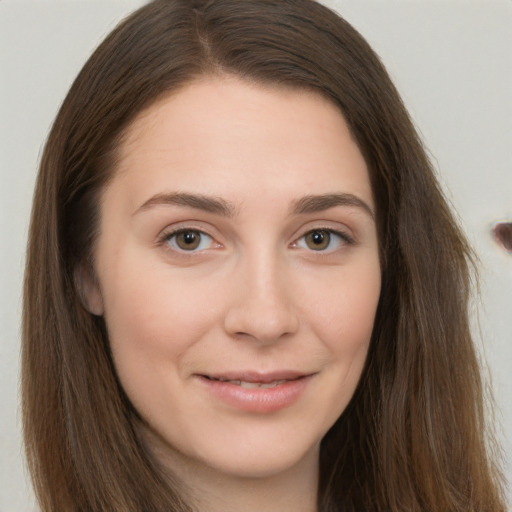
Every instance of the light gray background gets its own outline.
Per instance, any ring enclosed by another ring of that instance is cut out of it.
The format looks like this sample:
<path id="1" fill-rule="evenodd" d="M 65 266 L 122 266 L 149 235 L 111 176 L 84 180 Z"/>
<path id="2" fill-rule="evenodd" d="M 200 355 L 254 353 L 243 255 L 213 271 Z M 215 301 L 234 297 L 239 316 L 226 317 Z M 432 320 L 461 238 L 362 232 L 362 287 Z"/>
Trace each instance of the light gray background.
<path id="1" fill-rule="evenodd" d="M 412 114 L 434 158 L 444 186 L 482 260 L 483 294 L 478 303 L 481 318 L 482 348 L 488 361 L 499 409 L 498 416 L 508 460 L 507 473 L 511 481 L 512 426 L 512 255 L 499 248 L 489 234 L 494 222 L 512 218 L 512 0 L 379 0 L 331 0 L 325 3 L 336 8 L 366 37 L 384 61 Z M 22 512 L 35 510 L 23 469 L 18 400 L 20 294 L 24 253 L 33 184 L 42 145 L 57 109 L 72 81 L 91 51 L 125 14 L 143 2 L 135 0 L 114 1 L 74 0 L 0 0 L 0 197 L 2 208 L 0 220 L 0 262 L 2 266 L 0 289 L 0 394 L 2 405 L 0 420 L 0 512 Z"/>

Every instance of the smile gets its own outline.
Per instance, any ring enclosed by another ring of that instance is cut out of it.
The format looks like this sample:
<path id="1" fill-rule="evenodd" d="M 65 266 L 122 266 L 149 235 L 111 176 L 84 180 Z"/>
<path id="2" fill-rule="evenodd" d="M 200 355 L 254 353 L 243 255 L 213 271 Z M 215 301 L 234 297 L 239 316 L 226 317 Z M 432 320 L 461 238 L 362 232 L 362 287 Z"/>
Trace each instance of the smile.
<path id="1" fill-rule="evenodd" d="M 265 389 L 269 389 L 283 384 L 290 381 L 285 379 L 281 380 L 277 380 L 270 382 L 250 382 L 242 380 L 231 380 L 219 378 L 213 378 L 206 376 L 204 376 L 208 379 L 221 382 L 224 382 L 242 387 L 248 389 L 254 389 L 258 388 Z"/>
<path id="2" fill-rule="evenodd" d="M 276 412 L 289 407 L 297 402 L 310 384 L 315 374 L 307 374 L 295 372 L 276 372 L 268 374 L 264 374 L 249 372 L 241 372 L 237 374 L 198 375 L 199 380 L 206 390 L 208 398 L 234 409 L 252 413 L 266 414 Z"/>

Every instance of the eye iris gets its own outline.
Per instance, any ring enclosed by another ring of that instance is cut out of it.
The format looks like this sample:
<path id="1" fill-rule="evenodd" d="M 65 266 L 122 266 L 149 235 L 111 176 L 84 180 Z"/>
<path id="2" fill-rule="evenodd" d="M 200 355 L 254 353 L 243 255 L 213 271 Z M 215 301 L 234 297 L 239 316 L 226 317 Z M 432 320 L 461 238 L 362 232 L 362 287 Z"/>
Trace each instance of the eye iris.
<path id="1" fill-rule="evenodd" d="M 317 251 L 325 249 L 329 246 L 330 240 L 330 235 L 328 231 L 322 230 L 317 230 L 309 233 L 305 236 L 307 246 L 311 249 Z"/>
<path id="2" fill-rule="evenodd" d="M 201 238 L 200 234 L 196 232 L 192 231 L 184 231 L 177 234 L 176 237 L 176 244 L 182 249 L 187 250 L 191 250 L 195 249 L 199 246 Z"/>

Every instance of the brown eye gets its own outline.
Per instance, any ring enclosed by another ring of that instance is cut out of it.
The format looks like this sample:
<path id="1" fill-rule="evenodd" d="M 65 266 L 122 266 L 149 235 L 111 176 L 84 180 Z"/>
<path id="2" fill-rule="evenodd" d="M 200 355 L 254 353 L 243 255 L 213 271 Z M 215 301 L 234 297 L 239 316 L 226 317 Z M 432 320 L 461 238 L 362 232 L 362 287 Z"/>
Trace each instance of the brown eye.
<path id="1" fill-rule="evenodd" d="M 209 235 L 198 230 L 186 229 L 170 234 L 166 239 L 167 244 L 172 248 L 181 251 L 188 251 L 188 252 L 207 249 L 211 247 L 213 240 Z"/>
<path id="2" fill-rule="evenodd" d="M 329 247 L 331 240 L 331 232 L 324 230 L 315 230 L 310 232 L 305 235 L 305 240 L 306 246 L 310 249 L 317 251 L 321 251 L 326 249 Z"/>
<path id="3" fill-rule="evenodd" d="M 199 245 L 202 236 L 198 233 L 193 231 L 184 231 L 176 235 L 176 242 L 178 246 L 182 249 L 187 250 L 192 250 L 196 249 Z"/>

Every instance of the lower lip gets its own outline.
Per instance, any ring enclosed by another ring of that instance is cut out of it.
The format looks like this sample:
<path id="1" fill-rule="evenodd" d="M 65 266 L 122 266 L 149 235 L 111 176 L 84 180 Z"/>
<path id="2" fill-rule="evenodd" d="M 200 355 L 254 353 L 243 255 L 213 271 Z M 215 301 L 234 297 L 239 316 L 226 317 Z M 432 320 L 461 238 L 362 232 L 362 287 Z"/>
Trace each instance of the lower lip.
<path id="1" fill-rule="evenodd" d="M 223 381 L 212 380 L 202 376 L 200 378 L 203 385 L 205 385 L 210 393 L 230 406 L 243 411 L 257 413 L 267 414 L 281 410 L 290 406 L 297 401 L 307 386 L 313 375 L 309 375 L 298 379 L 288 381 L 284 383 L 271 388 L 245 388 L 238 385 Z"/>

